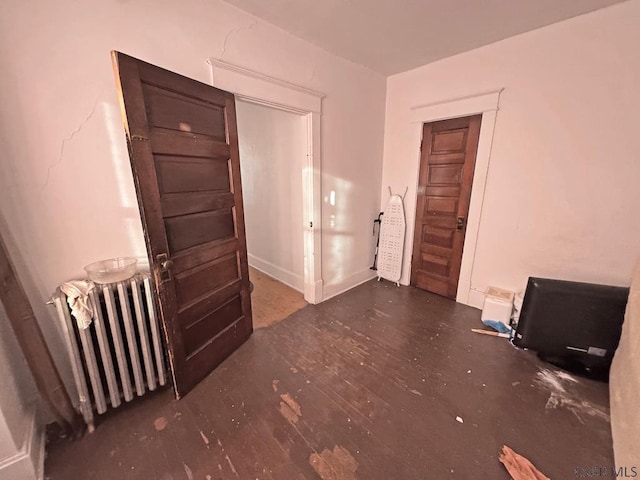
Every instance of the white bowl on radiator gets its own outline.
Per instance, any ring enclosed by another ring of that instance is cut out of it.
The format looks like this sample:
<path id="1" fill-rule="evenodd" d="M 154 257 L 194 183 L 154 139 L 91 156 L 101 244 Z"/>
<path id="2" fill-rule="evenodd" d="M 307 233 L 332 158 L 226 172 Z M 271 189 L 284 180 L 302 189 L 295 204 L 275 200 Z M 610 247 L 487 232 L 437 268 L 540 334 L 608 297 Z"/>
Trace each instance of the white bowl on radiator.
<path id="1" fill-rule="evenodd" d="M 126 280 L 134 276 L 136 272 L 137 259 L 130 257 L 118 257 L 110 259 L 104 260 L 93 263 L 84 267 L 90 280 L 99 284 L 106 284 Z"/>

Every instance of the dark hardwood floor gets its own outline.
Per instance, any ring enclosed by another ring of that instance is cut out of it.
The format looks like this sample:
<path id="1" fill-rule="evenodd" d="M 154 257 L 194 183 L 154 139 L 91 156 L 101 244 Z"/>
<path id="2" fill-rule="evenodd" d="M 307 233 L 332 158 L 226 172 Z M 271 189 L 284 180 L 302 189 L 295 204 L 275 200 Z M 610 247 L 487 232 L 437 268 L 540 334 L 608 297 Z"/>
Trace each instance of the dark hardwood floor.
<path id="1" fill-rule="evenodd" d="M 46 477 L 53 480 L 74 479 L 323 479 L 509 479 L 498 458 L 504 443 L 533 462 L 544 474 L 555 479 L 576 478 L 574 469 L 614 464 L 608 412 L 608 385 L 568 375 L 537 359 L 531 352 L 518 350 L 505 340 L 471 333 L 470 328 L 481 327 L 479 311 L 417 289 L 372 281 L 318 306 L 309 305 L 276 325 L 260 329 L 235 353 L 180 402 L 174 400 L 168 388 L 104 415 L 95 432 L 76 442 L 61 442 L 49 446 L 45 467 Z"/>

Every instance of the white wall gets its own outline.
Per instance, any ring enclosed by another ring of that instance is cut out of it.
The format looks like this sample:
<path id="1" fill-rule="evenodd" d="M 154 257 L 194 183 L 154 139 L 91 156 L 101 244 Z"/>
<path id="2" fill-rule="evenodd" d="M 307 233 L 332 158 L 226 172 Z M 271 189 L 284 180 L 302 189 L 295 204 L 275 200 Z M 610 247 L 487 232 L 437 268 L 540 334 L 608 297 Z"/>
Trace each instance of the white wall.
<path id="1" fill-rule="evenodd" d="M 403 277 L 403 283 L 408 283 L 413 232 L 418 168 L 418 144 L 413 140 L 410 107 L 462 97 L 503 87 L 494 135 L 471 282 L 471 290 L 484 291 L 488 284 L 521 291 L 531 275 L 628 286 L 633 266 L 640 252 L 640 189 L 638 183 L 640 176 L 638 116 L 640 109 L 640 55 L 636 52 L 640 41 L 640 0 L 634 0 L 521 35 L 388 78 L 382 193 L 385 201 L 387 184 L 398 192 L 409 186 L 406 203 L 408 226 Z"/>
<path id="2" fill-rule="evenodd" d="M 304 291 L 303 264 L 302 168 L 305 161 L 305 151 L 306 125 L 300 115 L 242 101 L 236 103 L 245 221 L 249 264 L 299 291 Z"/>
<path id="3" fill-rule="evenodd" d="M 640 417 L 637 413 L 640 407 L 640 262 L 636 268 L 632 281 L 619 345 L 616 351 L 611 367 L 609 383 L 612 437 L 615 456 L 615 463 L 617 467 L 638 467 L 638 461 L 640 457 L 640 445 L 637 440 L 640 427 Z"/>
<path id="4" fill-rule="evenodd" d="M 0 149 L 0 211 L 14 238 L 13 251 L 23 260 L 16 265 L 22 277 L 31 279 L 27 291 L 58 363 L 65 363 L 61 342 L 51 307 L 43 305 L 57 285 L 66 280 L 83 275 L 83 266 L 96 260 L 123 255 L 147 257 L 118 107 L 109 52 L 119 50 L 202 81 L 209 82 L 208 57 L 216 57 L 253 70 L 325 93 L 322 123 L 323 198 L 336 190 L 339 203 L 323 211 L 323 274 L 326 292 L 336 292 L 368 277 L 373 248 L 369 227 L 379 208 L 384 120 L 385 78 L 364 68 L 336 57 L 217 0 L 192 0 L 183 3 L 164 0 L 107 0 L 84 5 L 72 0 L 25 2 L 21 0 L 4 0 L 0 6 L 0 58 L 3 80 L 0 92 Z M 70 370 L 64 367 L 65 381 L 70 382 Z"/>
<path id="5" fill-rule="evenodd" d="M 0 461 L 15 453 L 15 445 L 21 445 L 24 438 L 24 430 L 27 419 L 27 400 L 24 385 L 18 382 L 21 375 L 26 375 L 29 380 L 33 382 L 27 369 L 26 364 L 10 326 L 4 308 L 0 302 L 0 364 L 6 367 L 7 371 L 0 375 L 0 413 L 7 429 L 0 429 Z"/>
<path id="6" fill-rule="evenodd" d="M 0 377 L 0 480 L 35 480 L 42 471 L 44 436 L 41 426 L 36 420 L 36 412 L 37 396 L 34 381 L 7 318 L 6 312 L 0 302 L 0 363 L 2 370 Z"/>

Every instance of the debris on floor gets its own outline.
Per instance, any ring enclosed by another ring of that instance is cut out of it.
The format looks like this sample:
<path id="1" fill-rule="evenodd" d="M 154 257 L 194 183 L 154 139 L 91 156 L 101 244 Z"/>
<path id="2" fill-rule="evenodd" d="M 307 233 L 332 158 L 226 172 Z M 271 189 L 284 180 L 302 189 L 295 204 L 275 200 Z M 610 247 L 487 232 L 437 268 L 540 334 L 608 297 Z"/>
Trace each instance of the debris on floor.
<path id="1" fill-rule="evenodd" d="M 160 431 L 164 430 L 167 427 L 168 423 L 165 417 L 158 417 L 154 422 L 154 426 L 156 431 Z"/>
<path id="2" fill-rule="evenodd" d="M 496 331 L 491 330 L 475 329 L 471 329 L 472 332 L 487 335 L 499 337 L 504 338 L 511 338 L 511 333 L 503 333 Z"/>
<path id="3" fill-rule="evenodd" d="M 594 404 L 581 398 L 575 391 L 575 387 L 581 380 L 563 371 L 541 368 L 534 380 L 535 384 L 549 390 L 550 394 L 544 410 L 555 409 L 559 407 L 564 408 L 572 412 L 581 424 L 585 424 L 585 418 L 591 417 L 600 419 L 608 423 L 610 422 L 610 418 L 608 410 L 606 407 Z"/>
<path id="4" fill-rule="evenodd" d="M 499 460 L 505 467 L 513 480 L 551 480 L 543 474 L 526 458 L 518 454 L 506 445 L 504 445 Z"/>

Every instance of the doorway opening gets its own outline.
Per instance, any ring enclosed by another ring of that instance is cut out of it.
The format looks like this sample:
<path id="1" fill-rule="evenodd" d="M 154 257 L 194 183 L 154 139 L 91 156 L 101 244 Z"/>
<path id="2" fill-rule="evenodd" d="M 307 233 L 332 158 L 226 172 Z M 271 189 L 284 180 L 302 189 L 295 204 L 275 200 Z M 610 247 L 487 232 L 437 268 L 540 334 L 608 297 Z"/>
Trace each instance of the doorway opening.
<path id="1" fill-rule="evenodd" d="M 253 285 L 253 292 L 251 297 L 254 329 L 269 326 L 283 319 L 307 305 L 304 299 L 304 233 L 302 199 L 303 195 L 303 172 L 306 138 L 304 118 L 298 114 L 238 99 L 236 104 L 245 225 L 250 279 Z"/>
<path id="2" fill-rule="evenodd" d="M 211 85 L 232 92 L 238 102 L 243 101 L 298 115 L 301 121 L 305 135 L 302 175 L 302 196 L 301 200 L 303 228 L 303 284 L 304 298 L 308 303 L 315 304 L 322 302 L 324 298 L 323 289 L 321 247 L 321 156 L 320 119 L 324 94 L 211 57 L 206 60 L 210 67 Z"/>

